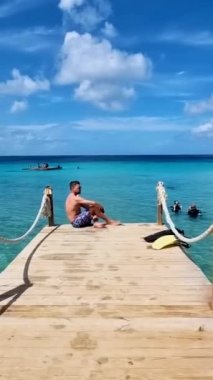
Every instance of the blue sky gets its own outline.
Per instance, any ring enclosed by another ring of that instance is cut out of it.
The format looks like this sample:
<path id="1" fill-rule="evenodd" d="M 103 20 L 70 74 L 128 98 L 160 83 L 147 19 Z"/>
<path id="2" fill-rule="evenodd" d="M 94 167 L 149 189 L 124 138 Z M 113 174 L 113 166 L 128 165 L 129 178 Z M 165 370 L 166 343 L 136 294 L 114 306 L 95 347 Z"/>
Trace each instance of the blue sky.
<path id="1" fill-rule="evenodd" d="M 0 5 L 0 155 L 71 154 L 213 154 L 213 26 L 212 22 L 213 6 L 212 0 L 177 1 L 161 0 L 35 0 L 1 0 Z"/>

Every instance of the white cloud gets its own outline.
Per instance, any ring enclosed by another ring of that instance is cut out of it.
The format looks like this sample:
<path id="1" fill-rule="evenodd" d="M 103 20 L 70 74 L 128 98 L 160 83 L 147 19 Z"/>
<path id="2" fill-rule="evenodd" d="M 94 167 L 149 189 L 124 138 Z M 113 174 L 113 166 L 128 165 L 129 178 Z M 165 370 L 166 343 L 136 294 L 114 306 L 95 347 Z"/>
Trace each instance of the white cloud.
<path id="1" fill-rule="evenodd" d="M 12 73 L 12 79 L 0 83 L 0 94 L 11 95 L 16 95 L 27 96 L 39 91 L 45 91 L 49 90 L 50 86 L 49 81 L 45 79 L 40 79 L 36 78 L 35 80 L 31 79 L 29 76 L 20 74 L 19 70 L 13 68 Z"/>
<path id="2" fill-rule="evenodd" d="M 13 132 L 17 131 L 25 133 L 26 131 L 31 132 L 39 133 L 44 130 L 50 130 L 56 127 L 58 127 L 58 124 L 56 123 L 48 123 L 44 124 L 27 124 L 15 125 L 11 125 L 7 126 L 7 129 Z"/>
<path id="3" fill-rule="evenodd" d="M 0 5 L 0 18 L 5 18 L 15 14 L 18 13 L 22 12 L 22 11 L 37 7 L 43 4 L 43 0 L 10 0 Z M 53 1 L 51 0 L 44 0 L 47 2 Z"/>
<path id="4" fill-rule="evenodd" d="M 32 124 L 10 125 L 0 125 L 0 140 L 1 142 L 0 147 L 2 154 L 10 155 L 19 154 L 37 155 L 41 153 L 46 154 L 50 152 L 53 154 L 60 145 L 60 150 L 63 146 L 64 139 L 64 134 L 56 123 L 50 123 L 48 124 Z M 13 142 L 11 145 L 11 141 Z"/>
<path id="5" fill-rule="evenodd" d="M 14 101 L 13 105 L 11 106 L 10 113 L 14 113 L 12 114 L 25 111 L 28 107 L 28 103 L 25 101 Z"/>
<path id="6" fill-rule="evenodd" d="M 86 1 L 84 0 L 60 0 L 59 7 L 61 9 L 64 11 L 70 12 L 75 6 L 80 6 Z"/>
<path id="7" fill-rule="evenodd" d="M 103 35 L 104 35 L 108 38 L 113 38 L 117 36 L 117 32 L 114 26 L 112 26 L 114 25 L 108 22 L 105 22 L 104 26 L 101 31 L 102 31 Z"/>
<path id="8" fill-rule="evenodd" d="M 87 7 L 80 11 L 73 12 L 72 17 L 73 21 L 77 24 L 81 25 L 87 32 L 87 30 L 89 31 L 96 27 L 97 24 L 101 23 L 104 19 L 104 18 L 101 13 L 100 14 L 96 8 L 89 5 Z"/>
<path id="9" fill-rule="evenodd" d="M 49 123 L 45 124 L 26 124 L 12 125 L 8 125 L 0 126 L 0 136 L 2 139 L 6 139 L 7 137 L 8 141 L 12 136 L 14 137 L 14 141 L 17 139 L 22 138 L 20 139 L 25 138 L 25 136 L 33 135 L 35 139 L 40 140 L 46 139 L 47 136 L 51 136 L 52 131 L 57 130 L 58 130 L 58 124 L 56 123 Z M 44 132 L 43 134 L 40 132 Z"/>
<path id="10" fill-rule="evenodd" d="M 112 12 L 111 7 L 109 0 L 89 0 L 91 1 L 85 0 L 60 0 L 59 6 L 69 18 L 73 22 L 77 25 L 80 25 L 85 31 L 89 31 L 95 28 L 98 24 L 107 19 Z"/>
<path id="11" fill-rule="evenodd" d="M 21 135 L 27 132 L 31 133 L 35 132 L 33 133 L 40 135 L 41 131 L 46 131 L 56 128 L 54 127 L 58 127 L 58 124 L 56 123 L 48 123 L 44 124 L 29 124 L 13 125 L 9 125 L 7 126 L 7 130 L 13 132 L 11 133 L 21 134 Z"/>
<path id="12" fill-rule="evenodd" d="M 101 118 L 81 120 L 72 123 L 73 128 L 84 131 L 124 131 L 122 132 L 141 131 L 155 132 L 158 131 L 186 131 L 186 125 L 182 119 L 173 119 L 169 118 L 159 117 L 137 116 L 139 117 L 121 117 Z"/>
<path id="13" fill-rule="evenodd" d="M 75 92 L 75 96 L 79 99 L 90 102 L 102 108 L 110 108 L 115 109 L 122 108 L 123 100 L 132 97 L 134 93 L 133 85 L 149 78 L 151 71 L 151 61 L 141 53 L 131 54 L 113 48 L 110 42 L 106 40 L 99 41 L 90 34 L 85 34 L 81 35 L 76 32 L 70 32 L 66 34 L 63 47 L 60 67 L 55 79 L 56 83 L 62 85 L 75 84 L 79 85 Z"/>
<path id="14" fill-rule="evenodd" d="M 81 35 L 76 32 L 70 32 L 66 34 L 64 44 L 62 50 L 62 55 L 61 66 L 56 78 L 56 82 L 59 84 L 66 84 L 77 83 L 86 80 L 111 80 L 115 81 L 124 80 L 126 81 L 131 80 L 143 80 L 149 77 L 151 70 L 151 61 L 141 53 L 131 54 L 113 48 L 110 42 L 106 40 L 99 41 L 89 34 L 85 34 Z"/>
<path id="15" fill-rule="evenodd" d="M 163 42 L 173 43 L 177 43 L 182 45 L 195 46 L 212 46 L 213 44 L 213 33 L 210 31 L 204 31 L 191 33 L 187 31 L 188 32 L 178 30 L 174 30 L 172 31 L 168 31 L 156 37 L 157 40 Z"/>
<path id="16" fill-rule="evenodd" d="M 107 109 L 112 110 L 122 110 L 124 107 L 126 101 L 133 97 L 134 97 L 135 93 L 134 88 L 122 87 L 118 85 L 103 83 L 92 83 L 86 80 L 81 83 L 79 87 L 75 89 L 75 98 L 83 101 L 88 102 L 95 104 L 99 108 L 107 110 Z"/>
<path id="17" fill-rule="evenodd" d="M 206 123 L 202 124 L 196 128 L 195 127 L 192 131 L 193 134 L 196 134 L 200 136 L 201 135 L 208 137 L 213 137 L 213 119 L 211 120 Z"/>
<path id="18" fill-rule="evenodd" d="M 209 99 L 197 102 L 188 102 L 185 104 L 185 108 L 184 108 L 187 113 L 192 114 L 199 114 L 204 113 L 209 111 L 213 111 L 213 95 L 211 95 L 211 97 Z"/>
<path id="19" fill-rule="evenodd" d="M 184 119 L 180 118 L 162 117 L 149 117 L 144 115 L 136 117 L 99 117 L 74 120 L 68 123 L 31 124 L 11 125 L 0 125 L 0 149 L 2 155 L 11 155 L 18 154 L 22 155 L 57 154 L 70 154 L 70 146 L 72 146 L 73 154 L 82 154 L 83 147 L 88 149 L 83 153 L 92 154 L 110 154 L 122 154 L 126 151 L 130 153 L 156 153 L 154 148 L 165 140 L 166 144 L 168 139 L 172 136 L 174 131 L 178 131 L 178 136 L 182 136 L 187 129 Z M 145 136 L 147 142 L 147 136 L 152 139 L 152 144 L 140 144 Z M 172 139 L 170 147 L 170 153 L 176 146 Z M 158 136 L 162 133 L 163 138 L 155 140 L 157 135 Z M 97 140 L 97 136 L 102 146 L 96 144 Z M 110 143 L 113 131 L 113 144 Z M 138 133 L 134 139 L 134 131 Z M 164 152 L 162 148 L 160 153 Z"/>
<path id="20" fill-rule="evenodd" d="M 194 94 L 199 93 L 204 87 L 208 89 L 213 81 L 213 75 L 205 74 L 201 75 L 195 74 L 193 75 L 186 72 L 183 74 L 178 74 L 178 72 L 172 73 L 157 73 L 155 72 L 152 78 L 148 81 L 143 83 L 143 87 L 144 87 L 147 95 L 154 97 L 171 97 L 175 98 L 179 100 L 184 104 L 191 104 L 190 99 L 194 98 Z M 186 110 L 188 113 L 188 105 Z"/>
<path id="21" fill-rule="evenodd" d="M 20 29 L 9 29 L 1 31 L 0 38 L 0 47 L 7 49 L 14 49 L 18 51 L 22 51 L 32 53 L 42 50 L 48 50 L 52 48 L 59 43 L 61 33 L 60 29 L 54 28 L 56 29 L 50 29 L 43 27 L 34 27 L 36 28 Z"/>
<path id="22" fill-rule="evenodd" d="M 181 76 L 185 74 L 185 71 L 180 71 L 176 73 L 176 75 Z"/>

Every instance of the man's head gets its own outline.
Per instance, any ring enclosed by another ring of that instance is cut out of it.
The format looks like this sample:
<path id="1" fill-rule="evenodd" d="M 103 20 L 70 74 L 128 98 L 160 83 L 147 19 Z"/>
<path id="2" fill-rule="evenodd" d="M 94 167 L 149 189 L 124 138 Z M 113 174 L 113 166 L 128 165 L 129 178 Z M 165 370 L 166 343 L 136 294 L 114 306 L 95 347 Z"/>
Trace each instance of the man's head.
<path id="1" fill-rule="evenodd" d="M 71 181 L 69 185 L 71 192 L 75 194 L 76 195 L 80 194 L 81 192 L 81 186 L 79 181 Z"/>

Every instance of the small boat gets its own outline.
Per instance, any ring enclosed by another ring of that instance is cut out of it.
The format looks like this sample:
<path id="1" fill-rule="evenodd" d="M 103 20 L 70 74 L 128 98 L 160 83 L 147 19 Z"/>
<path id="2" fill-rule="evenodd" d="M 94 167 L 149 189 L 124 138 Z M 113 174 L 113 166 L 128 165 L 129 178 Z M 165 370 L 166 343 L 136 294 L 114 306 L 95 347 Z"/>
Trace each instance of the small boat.
<path id="1" fill-rule="evenodd" d="M 40 171 L 44 171 L 61 170 L 62 168 L 63 167 L 59 165 L 55 166 L 48 166 L 50 165 L 46 163 L 44 164 L 38 164 L 38 166 L 34 167 L 23 168 L 22 170 Z"/>

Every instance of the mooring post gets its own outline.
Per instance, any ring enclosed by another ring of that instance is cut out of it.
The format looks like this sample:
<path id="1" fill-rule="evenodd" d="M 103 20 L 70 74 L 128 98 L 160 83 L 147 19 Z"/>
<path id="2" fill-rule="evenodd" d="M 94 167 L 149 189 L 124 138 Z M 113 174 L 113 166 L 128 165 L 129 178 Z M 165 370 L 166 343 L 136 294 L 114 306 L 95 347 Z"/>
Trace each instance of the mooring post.
<path id="1" fill-rule="evenodd" d="M 158 203 L 157 206 L 157 224 L 159 225 L 163 225 L 163 221 L 162 216 L 163 212 L 162 211 L 162 205 Z"/>
<path id="2" fill-rule="evenodd" d="M 213 284 L 211 284 L 212 292 L 210 306 L 213 311 Z"/>
<path id="3" fill-rule="evenodd" d="M 158 182 L 156 189 L 157 191 L 157 224 L 159 225 L 163 225 L 163 210 L 160 194 L 160 187 L 162 187 L 163 183 L 164 182 Z"/>
<path id="4" fill-rule="evenodd" d="M 51 187 L 50 186 L 46 186 L 45 191 L 45 193 L 49 199 L 50 213 L 48 217 L 48 226 L 50 226 L 50 227 L 55 225 L 54 220 L 54 215 L 53 198 L 53 191 Z"/>

